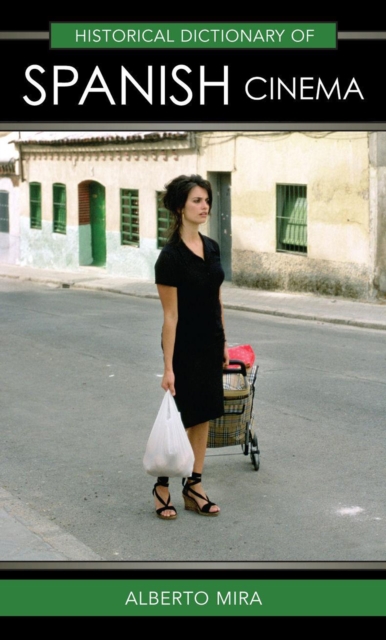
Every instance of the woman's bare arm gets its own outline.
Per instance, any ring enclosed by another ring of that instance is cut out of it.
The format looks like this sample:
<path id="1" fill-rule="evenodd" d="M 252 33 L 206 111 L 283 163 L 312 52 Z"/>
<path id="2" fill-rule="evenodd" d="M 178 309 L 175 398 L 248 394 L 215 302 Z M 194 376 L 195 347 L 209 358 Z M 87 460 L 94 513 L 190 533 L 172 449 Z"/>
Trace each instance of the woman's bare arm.
<path id="1" fill-rule="evenodd" d="M 169 389 L 173 396 L 175 395 L 175 380 L 173 368 L 173 357 L 177 324 L 178 320 L 177 287 L 163 285 L 157 285 L 158 292 L 163 309 L 164 318 L 162 330 L 162 339 L 164 358 L 164 372 L 161 386 L 166 391 Z"/>

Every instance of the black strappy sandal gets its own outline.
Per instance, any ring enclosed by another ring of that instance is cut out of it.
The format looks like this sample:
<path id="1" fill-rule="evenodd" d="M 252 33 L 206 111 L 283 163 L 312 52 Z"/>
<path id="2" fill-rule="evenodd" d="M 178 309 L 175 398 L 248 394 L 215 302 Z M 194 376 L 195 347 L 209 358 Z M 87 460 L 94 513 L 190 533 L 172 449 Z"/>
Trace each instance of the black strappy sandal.
<path id="1" fill-rule="evenodd" d="M 211 512 L 210 509 L 213 506 L 217 506 L 216 504 L 210 501 L 207 495 L 202 495 L 195 491 L 191 486 L 201 483 L 201 474 L 193 472 L 191 477 L 186 479 L 184 477 L 182 481 L 183 487 L 182 493 L 186 510 L 190 510 L 204 516 L 214 517 L 219 515 L 220 511 L 215 511 Z M 199 498 L 208 501 L 201 509 L 197 501 L 188 493 L 192 493 Z"/>
<path id="2" fill-rule="evenodd" d="M 170 492 L 166 503 L 162 498 L 161 498 L 157 492 L 156 488 L 159 486 L 167 487 L 169 486 L 168 477 L 159 477 L 153 488 L 152 494 L 157 498 L 159 502 L 160 502 L 165 506 L 156 509 L 156 514 L 160 519 L 167 520 L 173 520 L 177 518 L 177 512 L 174 506 L 170 505 Z M 167 516 L 162 513 L 167 510 L 174 511 L 174 514 Z"/>

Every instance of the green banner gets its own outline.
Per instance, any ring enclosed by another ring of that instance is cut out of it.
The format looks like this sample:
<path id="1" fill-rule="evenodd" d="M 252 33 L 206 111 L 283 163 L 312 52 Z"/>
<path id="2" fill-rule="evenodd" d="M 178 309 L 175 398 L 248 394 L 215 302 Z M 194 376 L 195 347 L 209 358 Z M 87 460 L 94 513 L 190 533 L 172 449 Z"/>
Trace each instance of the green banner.
<path id="1" fill-rule="evenodd" d="M 53 22 L 50 26 L 50 45 L 52 49 L 231 49 L 334 49 L 337 45 L 336 23 L 57 23 Z"/>
<path id="2" fill-rule="evenodd" d="M 157 580 L 133 580 L 120 578 L 116 580 L 106 579 L 62 579 L 0 580 L 0 616 L 196 616 L 373 616 L 386 616 L 386 580 L 358 579 L 299 579 L 195 580 Z"/>

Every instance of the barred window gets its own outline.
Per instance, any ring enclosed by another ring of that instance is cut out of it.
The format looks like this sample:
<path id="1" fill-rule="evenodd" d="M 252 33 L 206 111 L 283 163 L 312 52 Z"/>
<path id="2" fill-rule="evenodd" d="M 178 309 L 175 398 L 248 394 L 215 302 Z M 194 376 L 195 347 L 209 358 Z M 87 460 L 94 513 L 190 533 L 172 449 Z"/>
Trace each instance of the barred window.
<path id="1" fill-rule="evenodd" d="M 306 254 L 307 252 L 307 187 L 304 185 L 277 185 L 276 195 L 277 211 L 276 217 L 277 227 L 277 250 Z"/>
<path id="2" fill-rule="evenodd" d="M 164 207 L 163 202 L 163 197 L 166 191 L 158 191 L 156 195 L 157 197 L 157 248 L 162 249 L 165 245 L 168 239 L 170 224 L 171 226 L 171 219 L 170 212 Z"/>
<path id="3" fill-rule="evenodd" d="M 139 233 L 139 191 L 135 189 L 120 189 L 121 205 L 121 245 L 128 245 L 138 247 L 140 238 Z"/>
<path id="4" fill-rule="evenodd" d="M 42 229 L 42 202 L 41 187 L 41 183 L 35 182 L 31 182 L 29 186 L 30 208 L 30 227 L 34 229 Z"/>
<path id="5" fill-rule="evenodd" d="M 6 191 L 0 191 L 0 232 L 9 233 L 9 193 Z"/>
<path id="6" fill-rule="evenodd" d="M 53 232 L 65 234 L 66 232 L 66 185 L 57 183 L 53 185 Z"/>

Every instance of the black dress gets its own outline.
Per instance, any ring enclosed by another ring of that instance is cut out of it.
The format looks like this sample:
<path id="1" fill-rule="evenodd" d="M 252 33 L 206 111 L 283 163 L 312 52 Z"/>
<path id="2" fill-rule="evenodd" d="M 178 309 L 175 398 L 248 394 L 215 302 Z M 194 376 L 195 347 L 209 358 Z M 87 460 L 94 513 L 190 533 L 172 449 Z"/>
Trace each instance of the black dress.
<path id="1" fill-rule="evenodd" d="M 214 240 L 200 234 L 204 249 L 204 259 L 193 253 L 181 239 L 175 238 L 168 242 L 162 250 L 155 264 L 155 284 L 177 287 L 178 311 L 178 318 L 173 356 L 173 368 L 175 376 L 175 400 L 185 428 L 222 416 L 224 412 L 223 389 L 223 370 L 224 334 L 219 296 L 224 274 L 221 264 L 219 246 Z"/>

